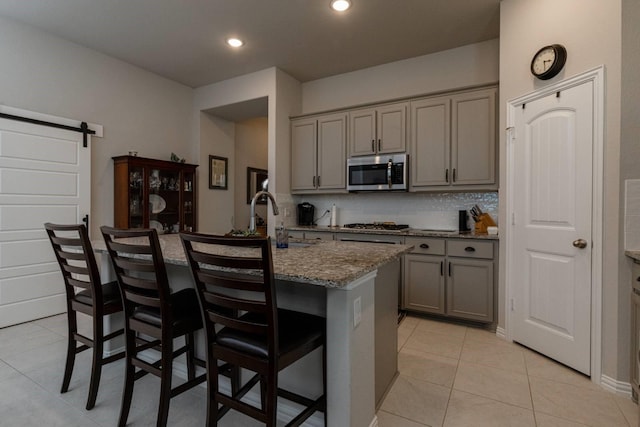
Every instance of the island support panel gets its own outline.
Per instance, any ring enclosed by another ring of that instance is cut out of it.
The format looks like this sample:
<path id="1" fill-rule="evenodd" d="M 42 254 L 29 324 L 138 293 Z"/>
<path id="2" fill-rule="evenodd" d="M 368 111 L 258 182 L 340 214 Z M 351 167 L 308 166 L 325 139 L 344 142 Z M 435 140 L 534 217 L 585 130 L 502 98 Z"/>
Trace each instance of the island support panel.
<path id="1" fill-rule="evenodd" d="M 376 424 L 375 405 L 375 308 L 374 299 L 377 271 L 372 271 L 342 288 L 325 288 L 320 286 L 286 281 L 276 281 L 278 306 L 323 316 L 327 318 L 327 392 L 328 426 L 368 427 Z M 282 372 L 279 377 L 279 382 L 304 395 L 319 395 L 321 391 L 321 351 L 316 351 Z M 188 266 L 167 264 L 167 271 L 173 292 L 189 287 L 195 287 Z M 102 280 L 113 280 L 115 276 L 107 253 L 99 253 Z M 279 404 L 278 419 L 288 422 L 295 416 L 295 410 L 287 404 Z M 112 330 L 123 325 L 122 316 L 110 316 L 105 322 L 105 330 Z M 204 336 L 200 330 L 196 335 L 196 350 L 199 358 L 204 356 Z M 112 355 L 123 348 L 122 340 L 105 344 L 105 352 Z M 354 327 L 354 301 L 360 297 L 361 317 L 359 324 Z M 174 374 L 186 378 L 186 366 L 179 360 L 174 363 Z M 315 414 L 307 421 L 312 425 L 322 425 L 322 414 Z M 257 393 L 250 392 L 246 395 L 251 402 L 258 403 Z"/>

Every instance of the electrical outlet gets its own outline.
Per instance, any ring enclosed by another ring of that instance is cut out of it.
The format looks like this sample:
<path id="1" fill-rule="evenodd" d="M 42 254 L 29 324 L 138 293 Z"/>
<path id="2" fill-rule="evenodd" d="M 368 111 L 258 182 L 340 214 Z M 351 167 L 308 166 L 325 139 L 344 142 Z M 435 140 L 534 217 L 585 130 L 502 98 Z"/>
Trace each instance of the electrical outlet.
<path id="1" fill-rule="evenodd" d="M 286 217 L 290 217 L 290 209 L 285 207 L 284 210 L 284 216 Z"/>
<path id="2" fill-rule="evenodd" d="M 361 320 L 361 297 L 358 297 L 354 300 L 353 305 L 353 309 L 354 307 L 353 314 L 353 318 L 354 328 L 357 327 Z"/>

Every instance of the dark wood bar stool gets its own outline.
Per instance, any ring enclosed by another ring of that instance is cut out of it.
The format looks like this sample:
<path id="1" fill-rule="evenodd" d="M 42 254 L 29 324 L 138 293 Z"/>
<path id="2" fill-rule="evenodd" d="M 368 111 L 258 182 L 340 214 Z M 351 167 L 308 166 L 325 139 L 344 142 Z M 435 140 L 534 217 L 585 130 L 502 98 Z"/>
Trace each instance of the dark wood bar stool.
<path id="1" fill-rule="evenodd" d="M 102 285 L 94 253 L 84 224 L 65 225 L 46 223 L 45 228 L 51 243 L 63 277 L 66 292 L 68 335 L 66 361 L 61 393 L 68 392 L 76 355 L 90 348 L 93 350 L 91 375 L 86 409 L 90 411 L 95 405 L 101 376 L 102 366 L 125 357 L 123 351 L 108 357 L 103 356 L 104 343 L 122 334 L 123 328 L 104 336 L 104 316 L 122 311 L 122 303 L 116 281 Z M 77 311 L 92 317 L 93 328 L 93 339 L 78 333 Z M 80 292 L 76 293 L 76 288 L 82 288 Z"/>
<path id="2" fill-rule="evenodd" d="M 279 396 L 304 406 L 302 412 L 291 421 L 287 426 L 297 426 L 317 411 L 323 411 L 326 426 L 326 325 L 323 317 L 277 308 L 270 238 L 228 237 L 214 236 L 195 233 L 180 233 L 197 289 L 207 340 L 207 375 L 208 389 L 207 426 L 216 426 L 219 419 L 231 408 L 243 413 L 270 426 L 276 426 L 277 400 Z M 323 367 L 323 395 L 313 399 L 278 388 L 278 373 L 322 345 Z M 218 360 L 256 373 L 249 381 L 230 395 L 222 393 L 219 389 L 218 377 L 219 373 Z M 239 399 L 260 382 L 261 407 L 256 407 Z M 230 310 L 241 311 L 241 316 L 229 316 Z"/>
<path id="3" fill-rule="evenodd" d="M 205 374 L 195 377 L 195 366 L 198 362 L 195 357 L 194 332 L 202 328 L 202 318 L 200 314 L 195 290 L 190 288 L 171 293 L 165 264 L 156 229 L 119 230 L 114 228 L 103 226 L 101 230 L 116 274 L 123 301 L 125 318 L 126 364 L 125 381 L 120 415 L 118 426 L 122 427 L 126 425 L 132 399 L 134 381 L 149 373 L 161 378 L 160 399 L 156 426 L 165 426 L 167 423 L 170 399 L 206 380 Z M 171 387 L 173 361 L 177 356 L 186 353 L 188 378 L 186 382 L 175 387 Z M 152 362 L 139 354 L 151 348 L 159 349 L 161 353 L 159 360 Z M 186 345 L 174 350 L 173 339 L 183 336 Z M 141 334 L 147 337 L 152 339 L 142 339 Z M 204 366 L 204 361 L 199 361 L 200 365 Z M 130 238 L 124 241 L 120 238 Z"/>

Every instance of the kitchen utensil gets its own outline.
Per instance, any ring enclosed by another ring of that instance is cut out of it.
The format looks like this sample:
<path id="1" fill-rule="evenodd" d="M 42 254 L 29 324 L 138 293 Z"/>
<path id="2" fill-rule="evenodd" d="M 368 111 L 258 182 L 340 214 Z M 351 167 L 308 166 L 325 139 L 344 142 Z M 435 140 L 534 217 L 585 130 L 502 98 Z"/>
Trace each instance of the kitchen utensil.
<path id="1" fill-rule="evenodd" d="M 487 234 L 488 227 L 497 225 L 489 214 L 483 213 L 478 217 L 478 221 L 476 221 L 475 226 L 475 234 Z"/>

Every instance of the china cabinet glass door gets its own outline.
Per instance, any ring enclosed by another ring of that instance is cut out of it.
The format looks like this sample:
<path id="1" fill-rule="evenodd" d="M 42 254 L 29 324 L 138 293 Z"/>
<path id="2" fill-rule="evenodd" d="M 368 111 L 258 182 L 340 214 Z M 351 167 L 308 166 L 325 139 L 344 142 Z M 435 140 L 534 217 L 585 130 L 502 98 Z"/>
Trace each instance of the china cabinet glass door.
<path id="1" fill-rule="evenodd" d="M 161 233 L 168 233 L 180 231 L 180 189 L 182 184 L 180 171 L 176 170 L 162 169 L 151 169 L 149 177 L 149 228 L 155 228 Z"/>
<path id="2" fill-rule="evenodd" d="M 142 167 L 131 167 L 129 175 L 129 223 L 131 228 L 144 228 L 144 216 L 143 208 L 144 198 L 143 200 L 144 192 L 143 184 L 144 170 Z"/>

